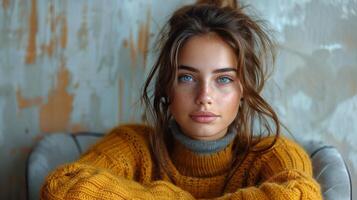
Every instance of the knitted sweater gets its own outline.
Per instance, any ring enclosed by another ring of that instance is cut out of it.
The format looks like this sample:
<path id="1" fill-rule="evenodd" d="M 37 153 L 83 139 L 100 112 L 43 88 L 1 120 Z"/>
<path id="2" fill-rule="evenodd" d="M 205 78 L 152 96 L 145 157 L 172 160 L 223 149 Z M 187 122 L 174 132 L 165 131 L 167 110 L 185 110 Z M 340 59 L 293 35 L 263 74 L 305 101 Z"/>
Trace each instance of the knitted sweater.
<path id="1" fill-rule="evenodd" d="M 252 152 L 248 154 L 227 185 L 224 192 L 222 193 L 224 183 L 232 157 L 232 144 L 217 152 L 210 154 L 198 154 L 193 152 L 180 143 L 175 141 L 168 160 L 168 168 L 171 173 L 171 179 L 154 164 L 152 152 L 149 143 L 149 135 L 154 131 L 145 125 L 123 125 L 114 129 L 82 155 L 78 161 L 60 166 L 48 176 L 41 190 L 41 199 L 153 199 L 157 200 L 164 199 L 215 199 L 219 200 L 234 199 L 238 200 L 243 199 L 265 200 L 270 199 L 310 199 L 317 200 L 322 199 L 319 185 L 312 177 L 312 167 L 308 156 L 300 146 L 284 137 L 280 137 L 271 149 L 262 154 Z M 256 145 L 257 148 L 270 143 L 273 138 L 265 138 Z M 159 181 L 157 177 L 162 177 Z"/>

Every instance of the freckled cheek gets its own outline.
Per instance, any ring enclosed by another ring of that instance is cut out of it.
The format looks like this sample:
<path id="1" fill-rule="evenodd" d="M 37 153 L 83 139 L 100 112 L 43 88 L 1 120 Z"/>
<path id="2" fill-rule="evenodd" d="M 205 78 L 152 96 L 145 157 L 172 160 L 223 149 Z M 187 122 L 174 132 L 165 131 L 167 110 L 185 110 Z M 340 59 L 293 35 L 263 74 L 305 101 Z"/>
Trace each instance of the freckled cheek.
<path id="1" fill-rule="evenodd" d="M 173 88 L 172 95 L 174 98 L 175 99 L 179 100 L 183 99 L 188 100 L 188 98 L 193 98 L 194 94 L 194 89 L 190 87 L 178 87 L 174 89 Z"/>
<path id="2" fill-rule="evenodd" d="M 219 94 L 218 98 L 216 98 L 218 103 L 221 105 L 229 106 L 234 107 L 238 107 L 241 97 L 241 93 L 236 90 L 223 90 L 219 92 Z"/>

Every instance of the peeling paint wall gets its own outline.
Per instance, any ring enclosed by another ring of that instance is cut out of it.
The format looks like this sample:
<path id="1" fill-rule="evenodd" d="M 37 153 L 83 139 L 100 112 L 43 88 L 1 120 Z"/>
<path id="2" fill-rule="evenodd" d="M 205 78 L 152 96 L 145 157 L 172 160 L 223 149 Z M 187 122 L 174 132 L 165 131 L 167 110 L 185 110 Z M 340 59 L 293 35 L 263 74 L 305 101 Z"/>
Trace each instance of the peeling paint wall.
<path id="1" fill-rule="evenodd" d="M 0 10 L 0 157 L 0 199 L 25 199 L 25 160 L 34 144 L 46 134 L 53 134 L 59 132 L 75 132 L 88 130 L 93 131 L 104 132 L 119 123 L 130 121 L 139 121 L 142 115 L 138 103 L 138 93 L 148 68 L 152 62 L 152 52 L 149 48 L 162 22 L 169 12 L 183 2 L 171 2 L 166 9 L 161 9 L 160 5 L 164 2 L 138 1 L 104 1 L 20 0 L 2 0 Z"/>
<path id="2" fill-rule="evenodd" d="M 357 185 L 357 100 L 357 0 L 293 0 L 289 1 L 281 0 L 266 1 L 252 0 L 243 1 L 254 5 L 254 11 L 258 13 L 270 23 L 276 32 L 276 37 L 279 42 L 279 52 L 275 72 L 266 89 L 264 94 L 277 111 L 282 121 L 297 138 L 301 138 L 322 140 L 337 147 L 342 154 L 348 165 L 352 176 L 353 186 Z"/>
<path id="3" fill-rule="evenodd" d="M 140 121 L 141 115 L 138 99 L 138 92 L 155 56 L 152 46 L 154 39 L 167 16 L 176 8 L 191 1 L 135 0 L 109 1 L 27 0 L 0 0 L 0 15 L 0 183 L 0 199 L 25 199 L 25 160 L 34 144 L 46 134 L 53 134 L 57 132 L 97 131 L 104 132 L 119 123 L 131 121 Z M 357 39 L 357 0 L 273 0 L 269 1 L 246 0 L 260 16 L 269 21 L 275 30 L 280 47 L 275 73 L 264 93 L 267 98 L 277 110 L 283 122 L 296 137 L 320 139 L 337 146 L 349 164 L 355 186 L 357 170 L 357 148 L 354 144 L 357 139 Z"/>

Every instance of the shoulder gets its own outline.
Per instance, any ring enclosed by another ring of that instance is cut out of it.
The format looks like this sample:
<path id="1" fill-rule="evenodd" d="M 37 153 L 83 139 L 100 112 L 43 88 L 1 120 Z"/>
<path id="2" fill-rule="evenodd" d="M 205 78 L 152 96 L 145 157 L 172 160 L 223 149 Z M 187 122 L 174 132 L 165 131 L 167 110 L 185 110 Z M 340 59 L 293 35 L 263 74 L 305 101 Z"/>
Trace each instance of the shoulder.
<path id="1" fill-rule="evenodd" d="M 149 148 L 150 135 L 153 134 L 153 129 L 149 126 L 142 124 L 123 124 L 117 126 L 113 128 L 105 134 L 103 138 L 101 139 L 88 150 L 98 150 L 111 153 L 119 151 L 121 152 L 126 149 L 130 149 L 131 151 L 135 150 L 144 149 L 148 150 Z"/>
<path id="2" fill-rule="evenodd" d="M 312 171 L 311 161 L 309 156 L 306 152 L 298 143 L 293 141 L 293 140 L 283 136 L 279 136 L 275 143 L 272 147 L 265 151 L 260 153 L 260 161 L 262 161 L 262 164 L 273 168 L 282 170 L 287 169 L 295 169 L 306 172 L 311 175 Z M 260 140 L 255 146 L 260 148 L 269 145 L 274 141 L 274 137 L 267 137 Z"/>
<path id="3" fill-rule="evenodd" d="M 278 136 L 274 144 L 267 152 L 272 151 L 278 151 L 286 149 L 291 149 L 289 148 L 297 149 L 300 151 L 305 152 L 305 150 L 296 142 L 291 139 L 284 136 Z M 264 137 L 259 140 L 254 146 L 253 149 L 260 149 L 269 146 L 274 142 L 275 138 L 276 137 L 270 136 L 268 137 Z"/>
<path id="4" fill-rule="evenodd" d="M 109 131 L 108 135 L 113 135 L 119 137 L 125 137 L 129 138 L 136 137 L 145 138 L 149 138 L 152 133 L 153 135 L 153 128 L 147 125 L 143 124 L 122 124 L 124 125 L 119 125 L 115 127 L 111 130 Z"/>

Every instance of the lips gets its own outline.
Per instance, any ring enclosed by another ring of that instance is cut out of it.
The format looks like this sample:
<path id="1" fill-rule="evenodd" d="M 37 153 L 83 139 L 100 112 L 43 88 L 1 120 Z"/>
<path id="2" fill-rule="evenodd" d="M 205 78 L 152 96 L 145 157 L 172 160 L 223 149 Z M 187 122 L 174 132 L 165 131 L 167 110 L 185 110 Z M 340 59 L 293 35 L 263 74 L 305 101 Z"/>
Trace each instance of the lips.
<path id="1" fill-rule="evenodd" d="M 201 111 L 197 111 L 199 112 L 195 112 L 191 114 L 190 115 L 191 119 L 196 122 L 201 123 L 210 123 L 216 120 L 219 116 L 220 115 L 217 115 L 211 112 Z"/>

